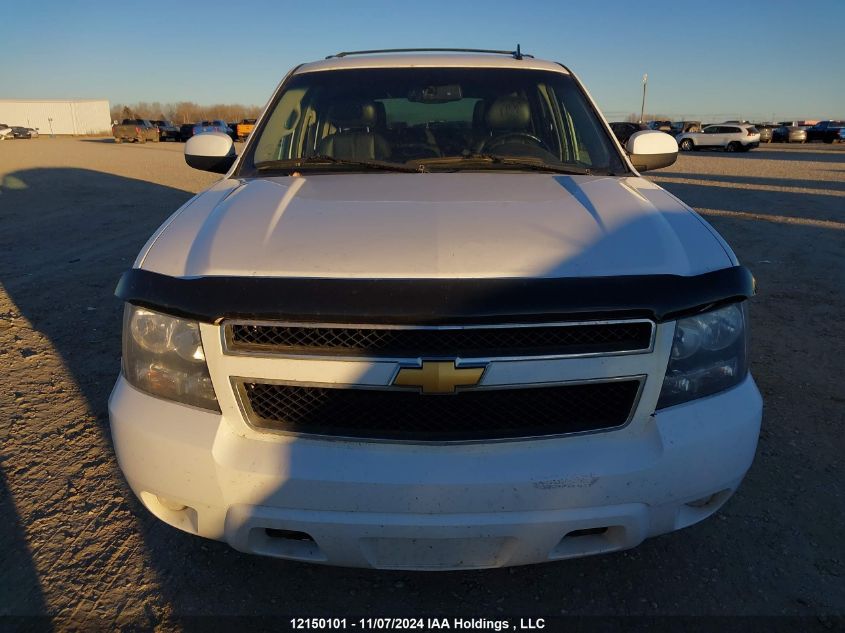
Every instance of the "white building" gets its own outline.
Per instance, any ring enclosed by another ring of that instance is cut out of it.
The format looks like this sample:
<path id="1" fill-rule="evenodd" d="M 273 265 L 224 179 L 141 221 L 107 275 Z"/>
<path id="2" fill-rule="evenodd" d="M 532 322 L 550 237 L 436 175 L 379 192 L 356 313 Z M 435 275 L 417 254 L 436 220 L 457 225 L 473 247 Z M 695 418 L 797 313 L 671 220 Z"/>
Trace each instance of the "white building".
<path id="1" fill-rule="evenodd" d="M 12 126 L 19 126 L 37 128 L 42 135 L 56 134 L 73 135 L 87 135 L 109 133 L 111 129 L 110 106 L 107 100 L 86 99 L 76 100 L 46 100 L 0 99 L 0 122 Z"/>

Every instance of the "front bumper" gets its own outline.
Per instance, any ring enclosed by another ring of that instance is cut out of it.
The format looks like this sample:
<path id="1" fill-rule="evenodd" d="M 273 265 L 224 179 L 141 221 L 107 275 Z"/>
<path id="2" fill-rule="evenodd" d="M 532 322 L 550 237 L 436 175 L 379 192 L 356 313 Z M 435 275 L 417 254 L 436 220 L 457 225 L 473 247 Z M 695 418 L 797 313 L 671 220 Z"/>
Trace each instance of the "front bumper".
<path id="1" fill-rule="evenodd" d="M 221 415 L 157 399 L 135 390 L 121 376 L 109 401 L 112 434 L 119 462 L 131 488 L 157 518 L 191 533 L 224 541 L 244 552 L 346 566 L 404 569 L 467 569 L 536 563 L 634 547 L 647 537 L 686 527 L 712 514 L 735 491 L 754 458 L 763 403 L 750 375 L 742 384 L 726 392 L 658 412 L 641 423 L 610 432 L 539 440 L 447 445 L 398 444 L 307 439 L 300 437 L 247 438 Z"/>

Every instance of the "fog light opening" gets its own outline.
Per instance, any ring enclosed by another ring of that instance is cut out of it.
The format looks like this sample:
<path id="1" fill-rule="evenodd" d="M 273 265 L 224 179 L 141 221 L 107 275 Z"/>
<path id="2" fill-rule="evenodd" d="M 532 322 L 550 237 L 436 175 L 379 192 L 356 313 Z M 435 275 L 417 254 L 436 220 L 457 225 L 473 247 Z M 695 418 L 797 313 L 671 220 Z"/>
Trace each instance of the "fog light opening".
<path id="1" fill-rule="evenodd" d="M 279 529 L 271 528 L 265 528 L 265 534 L 269 537 L 275 539 L 284 539 L 298 541 L 309 541 L 313 543 L 314 539 L 308 534 L 303 532 Z"/>
<path id="2" fill-rule="evenodd" d="M 698 509 L 703 509 L 717 506 L 723 503 L 731 493 L 731 489 L 725 489 L 686 503 L 687 506 Z"/>
<path id="3" fill-rule="evenodd" d="M 248 540 L 250 551 L 260 554 L 296 560 L 321 562 L 328 559 L 312 536 L 306 532 L 262 526 L 257 526 L 250 529 Z"/>
<path id="4" fill-rule="evenodd" d="M 566 534 L 563 538 L 575 538 L 579 537 L 590 536 L 602 535 L 608 532 L 608 527 L 598 527 L 594 528 L 590 528 L 584 529 L 574 530 Z"/>
<path id="5" fill-rule="evenodd" d="M 697 500 L 689 502 L 685 505 L 695 508 L 701 508 L 705 507 L 711 503 L 714 499 L 716 497 L 716 493 L 712 494 Z"/>
<path id="6" fill-rule="evenodd" d="M 156 498 L 160 505 L 169 510 L 173 512 L 180 512 L 188 507 L 186 505 L 176 501 L 157 495 Z"/>
<path id="7" fill-rule="evenodd" d="M 618 550 L 631 545 L 631 539 L 624 526 L 616 525 L 587 527 L 567 531 L 549 555 L 549 560 L 557 560 Z"/>
<path id="8" fill-rule="evenodd" d="M 138 494 L 148 510 L 161 520 L 175 527 L 194 534 L 198 533 L 198 515 L 195 509 L 171 498 L 149 492 L 143 491 Z"/>

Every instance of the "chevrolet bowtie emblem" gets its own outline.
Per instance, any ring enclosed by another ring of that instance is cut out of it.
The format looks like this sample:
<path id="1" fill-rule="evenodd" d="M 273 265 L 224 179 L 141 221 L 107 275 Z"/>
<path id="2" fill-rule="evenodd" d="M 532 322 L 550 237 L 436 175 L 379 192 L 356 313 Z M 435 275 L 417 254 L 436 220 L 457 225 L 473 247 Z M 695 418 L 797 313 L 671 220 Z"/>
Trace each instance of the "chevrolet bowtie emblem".
<path id="1" fill-rule="evenodd" d="M 424 394 L 444 394 L 455 393 L 456 386 L 473 386 L 478 384 L 484 371 L 485 367 L 476 367 L 460 368 L 456 367 L 454 361 L 423 361 L 422 366 L 418 368 L 405 367 L 400 369 L 393 381 L 393 386 L 412 387 L 419 387 Z"/>

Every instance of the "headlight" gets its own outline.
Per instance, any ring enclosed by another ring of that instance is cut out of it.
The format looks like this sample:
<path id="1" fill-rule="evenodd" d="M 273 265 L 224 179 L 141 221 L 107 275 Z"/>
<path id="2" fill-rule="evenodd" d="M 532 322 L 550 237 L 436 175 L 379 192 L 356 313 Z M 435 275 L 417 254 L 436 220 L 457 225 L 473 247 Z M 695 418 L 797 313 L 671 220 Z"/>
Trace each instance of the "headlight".
<path id="1" fill-rule="evenodd" d="M 159 397 L 219 412 L 219 407 L 208 371 L 197 322 L 174 317 L 126 303 L 124 315 L 123 334 L 123 373 L 128 382 L 140 390 Z"/>
<path id="2" fill-rule="evenodd" d="M 669 362 L 657 407 L 662 408 L 678 404 L 725 390 L 741 382 L 747 374 L 746 348 L 747 344 L 746 313 L 745 304 L 732 304 L 706 313 L 678 320 Z"/>

